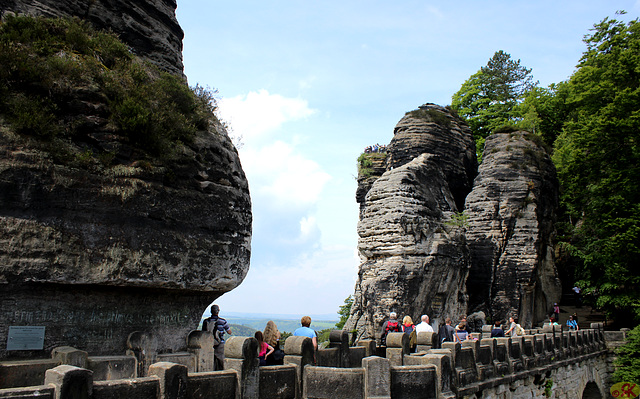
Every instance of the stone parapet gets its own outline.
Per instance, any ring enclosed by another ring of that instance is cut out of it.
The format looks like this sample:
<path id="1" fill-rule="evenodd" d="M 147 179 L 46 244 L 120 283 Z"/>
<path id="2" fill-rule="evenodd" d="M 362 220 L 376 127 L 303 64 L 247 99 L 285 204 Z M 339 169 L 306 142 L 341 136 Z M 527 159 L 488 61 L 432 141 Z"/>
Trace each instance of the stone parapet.
<path id="1" fill-rule="evenodd" d="M 540 397 L 549 381 L 571 385 L 565 392 L 554 384 L 552 390 L 559 390 L 555 397 L 570 398 L 575 393 L 580 397 L 587 383 L 595 384 L 603 393 L 609 388 L 610 352 L 600 347 L 598 330 L 585 329 L 575 332 L 558 332 L 560 347 L 555 347 L 556 330 L 513 338 L 485 339 L 460 343 L 445 343 L 441 349 L 431 349 L 424 353 L 403 354 L 400 367 L 392 363 L 398 359 L 373 356 L 361 358 L 361 368 L 325 367 L 313 365 L 314 353 L 310 338 L 290 337 L 285 343 L 285 365 L 259 367 L 257 360 L 257 341 L 250 337 L 230 337 L 225 346 L 227 371 L 189 372 L 187 366 L 169 362 L 158 362 L 149 366 L 148 377 L 96 380 L 108 374 L 96 366 L 94 371 L 69 365 L 56 366 L 48 370 L 43 381 L 32 386 L 0 389 L 0 399 L 40 397 L 61 398 L 73 391 L 74 397 L 98 399 L 120 397 L 143 399 L 172 398 L 287 399 L 310 397 L 351 398 L 429 398 L 503 397 L 510 391 L 513 398 Z M 110 375 L 133 373 L 136 368 L 133 355 L 111 358 L 87 357 L 88 366 L 116 364 L 121 361 L 128 361 L 127 371 L 117 372 Z M 348 351 L 351 362 L 351 350 L 365 354 L 367 347 L 336 346 L 323 353 L 334 353 L 334 360 L 340 364 L 340 350 Z M 392 349 L 402 350 L 403 338 L 390 339 Z M 54 353 L 77 354 L 75 348 L 64 348 Z M 558 350 L 568 354 L 564 359 L 552 356 Z M 574 381 L 567 374 L 582 372 Z M 0 371 L 11 366 L 0 363 Z M 34 363 L 34 371 L 43 367 Z M 51 359 L 41 363 L 51 365 Z M 42 382 L 52 385 L 43 388 Z"/>

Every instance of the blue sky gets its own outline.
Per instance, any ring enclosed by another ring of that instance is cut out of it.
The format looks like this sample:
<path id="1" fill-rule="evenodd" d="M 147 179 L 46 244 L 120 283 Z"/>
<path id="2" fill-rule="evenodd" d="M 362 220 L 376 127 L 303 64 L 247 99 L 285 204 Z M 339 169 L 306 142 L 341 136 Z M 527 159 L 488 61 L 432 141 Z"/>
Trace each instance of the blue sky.
<path id="1" fill-rule="evenodd" d="M 635 19 L 640 12 L 640 1 L 461 1 L 451 2 L 413 1 L 256 1 L 180 0 L 177 11 L 178 20 L 184 31 L 184 64 L 189 83 L 218 89 L 220 97 L 219 115 L 230 125 L 250 187 L 254 216 L 251 267 L 242 285 L 217 300 L 223 312 L 268 313 L 299 315 L 335 313 L 348 295 L 353 293 L 359 263 L 357 248 L 356 160 L 366 145 L 389 143 L 395 125 L 405 113 L 427 102 L 450 105 L 452 94 L 498 50 L 503 50 L 527 67 L 543 87 L 569 78 L 585 48 L 582 38 L 594 24 L 622 9 L 628 12 L 622 20 Z"/>

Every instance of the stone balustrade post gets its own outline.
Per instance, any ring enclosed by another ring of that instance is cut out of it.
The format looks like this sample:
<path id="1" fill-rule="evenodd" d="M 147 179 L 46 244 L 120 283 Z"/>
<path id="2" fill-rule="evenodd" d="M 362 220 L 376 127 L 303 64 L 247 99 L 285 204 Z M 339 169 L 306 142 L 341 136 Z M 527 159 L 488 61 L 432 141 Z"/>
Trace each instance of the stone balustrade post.
<path id="1" fill-rule="evenodd" d="M 525 369 L 530 369 L 535 367 L 535 363 L 534 346 L 535 335 L 524 335 L 522 342 L 522 358 Z"/>
<path id="2" fill-rule="evenodd" d="M 377 351 L 376 344 L 375 340 L 371 339 L 364 339 L 364 340 L 357 341 L 356 346 L 363 347 L 365 348 L 365 357 L 373 356 L 376 355 Z"/>
<path id="3" fill-rule="evenodd" d="M 452 358 L 452 365 L 455 366 L 456 362 L 456 357 L 459 353 L 461 348 L 461 345 L 457 342 L 443 342 L 441 345 L 441 349 L 446 349 L 450 350 Z"/>
<path id="4" fill-rule="evenodd" d="M 417 335 L 417 341 L 416 352 L 426 352 L 431 349 L 435 349 L 438 348 L 438 334 L 435 332 L 418 332 Z"/>
<path id="5" fill-rule="evenodd" d="M 225 369 L 230 369 L 235 370 L 238 374 L 238 380 L 239 386 L 237 390 L 240 394 L 242 399 L 259 399 L 259 370 L 258 347 L 258 341 L 252 337 L 231 336 L 225 340 Z"/>
<path id="6" fill-rule="evenodd" d="M 128 337 L 126 354 L 135 357 L 137 362 L 137 369 L 136 373 L 137 377 L 146 377 L 149 366 L 156 362 L 156 358 L 158 349 L 158 343 L 156 338 L 152 334 L 138 331 L 134 331 Z"/>
<path id="7" fill-rule="evenodd" d="M 93 375 L 92 371 L 85 369 L 69 365 L 61 365 L 45 371 L 45 385 L 53 385 L 55 388 L 55 399 L 91 399 L 93 392 Z"/>
<path id="8" fill-rule="evenodd" d="M 392 366 L 403 366 L 403 356 L 410 353 L 409 340 L 409 336 L 402 332 L 394 332 L 387 334 L 386 341 L 387 346 L 386 351 L 386 358 L 390 360 Z"/>
<path id="9" fill-rule="evenodd" d="M 212 334 L 207 331 L 194 330 L 190 332 L 187 338 L 187 351 L 195 356 L 196 372 L 214 371 L 214 338 Z"/>
<path id="10" fill-rule="evenodd" d="M 475 357 L 477 357 L 477 353 L 480 345 L 480 340 L 474 339 L 476 340 L 474 340 L 468 339 L 470 340 L 466 340 L 462 341 L 461 346 L 463 348 L 471 348 Z"/>
<path id="11" fill-rule="evenodd" d="M 364 399 L 391 399 L 391 367 L 389 359 L 383 358 L 376 356 L 370 356 L 372 357 L 367 357 L 362 360 L 362 366 L 364 369 Z"/>
<path id="12" fill-rule="evenodd" d="M 594 330 L 594 339 L 597 345 L 596 345 L 598 349 L 603 349 L 605 346 L 604 338 L 603 333 L 603 323 L 590 323 L 590 328 Z"/>
<path id="13" fill-rule="evenodd" d="M 285 354 L 284 363 L 289 364 L 290 363 L 296 365 L 297 369 L 297 380 L 296 397 L 301 399 L 303 390 L 304 372 L 305 366 L 315 364 L 315 354 L 312 339 L 308 337 L 298 336 L 291 336 L 286 339 L 284 348 Z"/>
<path id="14" fill-rule="evenodd" d="M 494 338 L 496 343 L 494 361 L 496 375 L 505 375 L 511 372 L 510 367 L 509 356 L 510 338 Z"/>
<path id="15" fill-rule="evenodd" d="M 339 348 L 340 367 L 345 368 L 351 367 L 350 363 L 349 342 L 349 335 L 346 331 L 342 330 L 331 330 L 329 338 L 329 348 Z"/>
<path id="16" fill-rule="evenodd" d="M 159 362 L 151 365 L 148 371 L 149 376 L 156 376 L 160 379 L 160 399 L 185 399 L 187 396 L 188 370 L 187 366 L 179 364 L 167 362 Z"/>
<path id="17" fill-rule="evenodd" d="M 451 349 L 431 349 L 428 354 L 420 357 L 422 360 L 422 364 L 432 364 L 436 366 L 437 378 L 440 382 L 437 387 L 438 394 L 437 398 L 448 398 L 453 397 L 453 372 L 454 372 L 451 354 Z"/>
<path id="18" fill-rule="evenodd" d="M 549 342 L 547 339 L 547 333 L 538 333 L 533 336 L 533 350 L 536 366 L 541 366 L 547 363 L 548 359 L 547 355 L 549 349 L 547 345 Z"/>
<path id="19" fill-rule="evenodd" d="M 79 350 L 69 346 L 64 346 L 60 347 L 53 348 L 51 355 L 52 359 L 57 361 L 60 365 L 69 365 L 77 367 L 86 369 L 88 365 L 88 352 Z"/>
<path id="20" fill-rule="evenodd" d="M 493 325 L 483 325 L 482 328 L 482 335 L 481 339 L 490 338 L 491 338 L 491 332 L 493 328 Z"/>
<path id="21" fill-rule="evenodd" d="M 518 372 L 523 370 L 524 366 L 522 358 L 522 337 L 514 337 L 510 339 L 509 353 L 509 357 L 510 367 L 513 372 Z"/>
<path id="22" fill-rule="evenodd" d="M 476 357 L 477 368 L 478 374 L 478 378 L 480 381 L 489 379 L 494 376 L 494 356 L 495 340 L 491 338 L 485 338 L 480 340 L 479 339 L 479 344 Z"/>

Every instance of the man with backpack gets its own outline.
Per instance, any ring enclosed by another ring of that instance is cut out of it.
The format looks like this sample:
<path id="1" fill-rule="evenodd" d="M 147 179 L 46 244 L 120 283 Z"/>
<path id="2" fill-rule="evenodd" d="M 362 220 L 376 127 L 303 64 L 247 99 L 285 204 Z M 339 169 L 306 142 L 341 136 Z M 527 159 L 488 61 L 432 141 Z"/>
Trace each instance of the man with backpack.
<path id="1" fill-rule="evenodd" d="M 383 324 L 381 334 L 381 345 L 386 345 L 386 338 L 389 332 L 401 332 L 401 328 L 399 323 L 397 319 L 397 314 L 394 312 L 390 312 L 389 316 L 389 320 L 385 321 Z"/>
<path id="2" fill-rule="evenodd" d="M 214 304 L 210 307 L 211 316 L 203 321 L 202 330 L 210 332 L 214 338 L 214 370 L 224 370 L 224 361 L 225 357 L 224 352 L 224 333 L 232 334 L 230 326 L 224 318 L 219 317 L 219 306 Z"/>
<path id="3" fill-rule="evenodd" d="M 452 322 L 451 318 L 447 317 L 445 320 L 445 324 L 440 327 L 439 330 L 438 337 L 441 345 L 444 342 L 455 342 L 457 336 L 454 328 L 451 326 Z"/>

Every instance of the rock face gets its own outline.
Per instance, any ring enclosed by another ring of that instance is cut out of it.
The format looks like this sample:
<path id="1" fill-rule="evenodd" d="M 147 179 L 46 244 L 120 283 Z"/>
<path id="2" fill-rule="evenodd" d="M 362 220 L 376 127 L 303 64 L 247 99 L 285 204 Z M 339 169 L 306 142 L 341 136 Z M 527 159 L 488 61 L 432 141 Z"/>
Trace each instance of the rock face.
<path id="1" fill-rule="evenodd" d="M 0 0 L 0 16 L 8 11 L 21 14 L 38 15 L 49 17 L 77 17 L 90 22 L 98 29 L 112 30 L 119 35 L 121 40 L 129 45 L 135 54 L 154 63 L 163 70 L 179 75 L 183 74 L 182 53 L 182 41 L 184 34 L 177 21 L 175 14 L 177 4 L 175 0 L 164 0 L 124 1 L 106 0 L 88 1 L 66 0 Z"/>
<path id="2" fill-rule="evenodd" d="M 408 113 L 399 121 L 394 130 L 394 136 L 388 147 L 389 151 L 388 168 L 395 168 L 409 162 L 422 153 L 432 154 L 444 174 L 446 182 L 455 200 L 458 210 L 462 210 L 465 198 L 471 189 L 478 165 L 472 134 L 468 126 L 459 119 L 453 116 L 446 108 L 433 104 L 426 104 Z"/>
<path id="3" fill-rule="evenodd" d="M 474 142 L 469 128 L 445 108 L 426 103 L 417 110 L 409 112 L 397 124 L 386 154 L 365 154 L 361 157 L 356 200 L 360 204 L 359 239 L 358 245 L 361 261 L 350 317 L 345 325 L 346 330 L 357 329 L 359 337 L 379 337 L 381 326 L 392 310 L 401 317 L 409 314 L 416 323 L 420 315 L 429 314 L 433 325 L 441 324 L 446 316 L 456 320 L 460 315 L 476 312 L 467 319 L 479 330 L 487 315 L 494 320 L 513 315 L 519 316 L 521 324 L 528 327 L 543 320 L 553 302 L 560 299 L 561 289 L 554 263 L 552 245 L 554 234 L 555 211 L 558 205 L 558 185 L 553 164 L 537 136 L 522 132 L 494 134 L 488 138 L 478 174 Z"/>
<path id="4" fill-rule="evenodd" d="M 211 301 L 240 284 L 249 268 L 252 217 L 248 185 L 236 151 L 222 126 L 218 124 L 199 134 L 192 144 L 185 145 L 181 155 L 163 166 L 141 164 L 123 165 L 100 171 L 56 164 L 48 153 L 32 147 L 27 139 L 15 136 L 7 127 L 0 127 L 0 332 L 0 341 L 6 342 L 8 326 L 46 326 L 45 350 L 61 345 L 72 345 L 96 355 L 123 353 L 128 333 L 138 330 L 154 333 L 165 352 L 184 348 L 186 334 L 196 327 L 205 308 Z M 2 348 L 0 357 L 36 355 L 26 352 L 7 352 Z"/>
<path id="5" fill-rule="evenodd" d="M 472 263 L 467 286 L 470 297 L 470 311 L 482 310 L 492 315 L 494 320 L 518 314 L 522 325 L 528 327 L 543 320 L 555 302 L 559 301 L 561 294 L 561 286 L 557 276 L 553 255 L 553 246 L 555 211 L 558 205 L 558 185 L 554 166 L 544 148 L 537 143 L 536 136 L 523 132 L 493 134 L 487 138 L 482 163 L 472 191 L 467 197 L 465 211 L 468 216 L 467 238 L 471 251 Z"/>
<path id="6" fill-rule="evenodd" d="M 357 198 L 360 203 L 361 215 L 358 227 L 359 239 L 358 248 L 362 262 L 359 269 L 351 315 L 345 326 L 348 330 L 357 328 L 359 337 L 379 337 L 379 329 L 390 311 L 395 311 L 400 315 L 411 315 L 415 321 L 426 312 L 437 322 L 440 318 L 464 313 L 467 308 L 466 281 L 469 264 L 469 254 L 462 227 L 456 220 L 456 214 L 459 210 L 456 197 L 450 188 L 471 184 L 475 171 L 470 167 L 471 176 L 466 175 L 467 165 L 474 165 L 473 142 L 470 132 L 444 108 L 430 104 L 421 107 L 422 112 L 408 113 L 397 125 L 394 138 L 388 147 L 387 169 L 378 179 L 375 173 L 365 179 L 359 179 Z M 427 151 L 446 149 L 436 154 Z M 421 147 L 417 150 L 412 147 L 417 143 Z"/>

